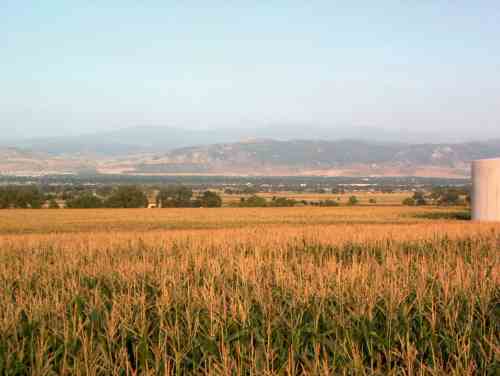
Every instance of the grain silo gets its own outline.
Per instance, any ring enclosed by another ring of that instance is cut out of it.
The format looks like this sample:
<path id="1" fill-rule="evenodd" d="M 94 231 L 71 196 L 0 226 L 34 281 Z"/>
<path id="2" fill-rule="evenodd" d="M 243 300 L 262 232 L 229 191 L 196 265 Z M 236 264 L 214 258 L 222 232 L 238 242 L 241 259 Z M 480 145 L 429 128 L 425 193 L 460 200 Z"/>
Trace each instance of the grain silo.
<path id="1" fill-rule="evenodd" d="M 500 158 L 495 159 L 488 159 L 472 161 L 472 219 L 480 221 L 500 221 Z"/>

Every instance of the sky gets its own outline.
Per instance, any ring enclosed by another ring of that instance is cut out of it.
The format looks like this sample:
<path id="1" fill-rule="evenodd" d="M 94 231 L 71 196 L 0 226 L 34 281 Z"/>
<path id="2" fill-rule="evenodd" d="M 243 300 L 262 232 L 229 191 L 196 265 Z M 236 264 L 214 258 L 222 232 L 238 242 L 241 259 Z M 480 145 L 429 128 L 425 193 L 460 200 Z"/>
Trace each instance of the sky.
<path id="1" fill-rule="evenodd" d="M 0 132 L 7 138 L 80 134 L 143 125 L 197 128 L 238 127 L 293 123 L 331 127 L 350 126 L 431 132 L 435 130 L 476 134 L 480 132 L 500 133 L 500 1 L 291 1 L 114 1 L 34 1 L 0 0 Z"/>

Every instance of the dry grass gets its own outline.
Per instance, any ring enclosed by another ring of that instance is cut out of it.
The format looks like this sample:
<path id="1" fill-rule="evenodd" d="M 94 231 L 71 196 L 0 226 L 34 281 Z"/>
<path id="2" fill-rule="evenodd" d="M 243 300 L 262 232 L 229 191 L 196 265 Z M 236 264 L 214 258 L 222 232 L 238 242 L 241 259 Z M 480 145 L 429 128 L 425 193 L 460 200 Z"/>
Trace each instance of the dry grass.
<path id="1" fill-rule="evenodd" d="M 463 221 L 432 221 L 412 218 L 414 213 L 432 212 L 436 209 L 366 208 L 320 208 L 113 210 L 1 211 L 0 263 L 0 374 L 239 374 L 243 375 L 306 374 L 496 374 L 500 352 L 500 225 L 471 223 Z"/>

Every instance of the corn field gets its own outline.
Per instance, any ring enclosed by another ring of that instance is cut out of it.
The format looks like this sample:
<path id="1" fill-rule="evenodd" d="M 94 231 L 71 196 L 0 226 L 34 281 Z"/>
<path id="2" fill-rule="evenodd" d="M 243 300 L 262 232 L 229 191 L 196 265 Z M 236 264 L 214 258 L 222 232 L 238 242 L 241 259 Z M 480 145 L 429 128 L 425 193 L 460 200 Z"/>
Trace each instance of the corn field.
<path id="1" fill-rule="evenodd" d="M 112 231 L 85 228 L 78 232 L 72 223 L 50 228 L 50 222 L 37 230 L 16 233 L 10 228 L 0 236 L 0 374 L 13 375 L 188 375 L 343 375 L 498 375 L 500 366 L 500 226 L 447 220 L 421 220 L 384 224 L 377 219 L 372 223 L 327 223 L 318 215 L 316 224 L 311 216 L 302 224 L 276 220 L 271 223 L 251 221 L 247 226 L 230 227 L 133 230 L 115 223 Z M 233 209 L 234 217 L 253 218 L 251 210 Z M 116 217 L 132 212 L 115 210 Z M 319 209 L 332 216 L 335 209 Z M 271 213 L 296 213 L 291 209 Z"/>

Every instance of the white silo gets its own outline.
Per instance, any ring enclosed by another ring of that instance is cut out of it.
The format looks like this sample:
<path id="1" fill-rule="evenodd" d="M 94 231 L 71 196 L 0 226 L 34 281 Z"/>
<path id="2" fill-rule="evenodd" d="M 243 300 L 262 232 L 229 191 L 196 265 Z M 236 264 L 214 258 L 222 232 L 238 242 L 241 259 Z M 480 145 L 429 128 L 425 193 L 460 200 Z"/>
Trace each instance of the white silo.
<path id="1" fill-rule="evenodd" d="M 472 197 L 471 201 L 472 207 L 472 219 L 480 221 L 500 221 L 500 158 L 495 159 L 488 159 L 472 161 Z"/>

